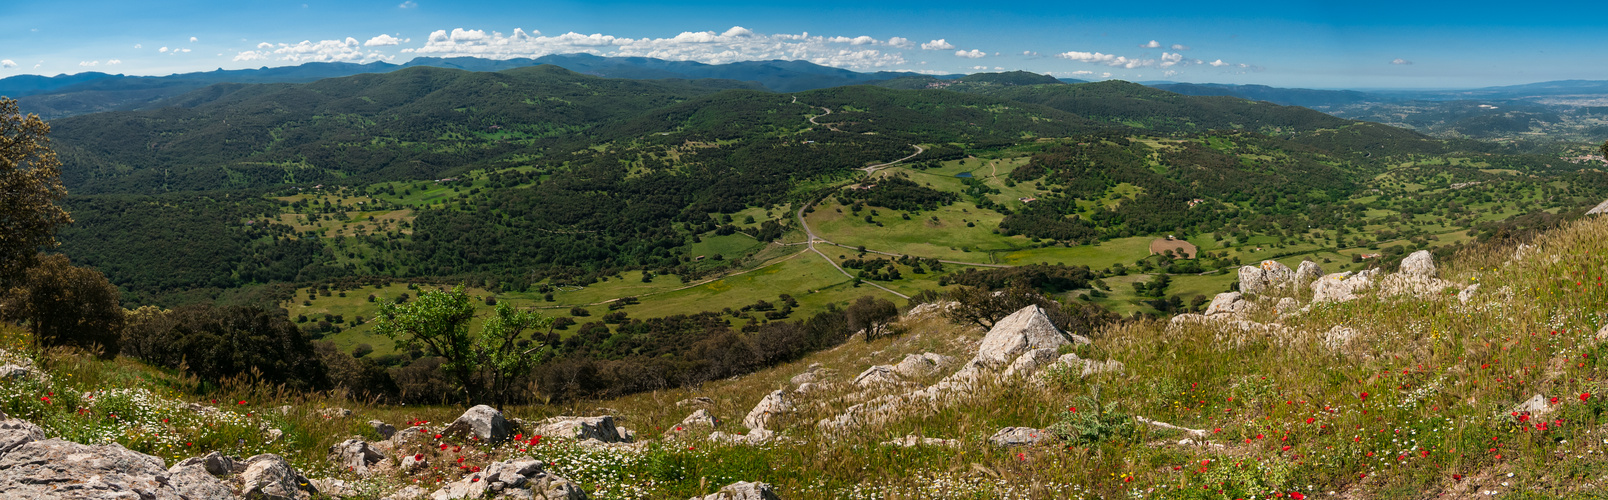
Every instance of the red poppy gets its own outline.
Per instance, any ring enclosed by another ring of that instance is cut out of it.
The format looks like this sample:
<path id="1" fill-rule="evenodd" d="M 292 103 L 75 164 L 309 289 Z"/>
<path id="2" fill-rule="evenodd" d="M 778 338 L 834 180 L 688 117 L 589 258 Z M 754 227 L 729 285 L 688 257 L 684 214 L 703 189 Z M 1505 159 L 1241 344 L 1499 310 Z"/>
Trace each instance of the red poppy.
<path id="1" fill-rule="evenodd" d="M 423 457 L 422 453 L 419 453 L 414 455 L 414 457 L 413 457 L 415 461 L 422 461 Z"/>
<path id="2" fill-rule="evenodd" d="M 1579 397 L 1580 401 L 1584 402 L 1590 399 L 1592 395 L 1588 392 L 1584 392 L 1586 393 L 1582 393 Z"/>

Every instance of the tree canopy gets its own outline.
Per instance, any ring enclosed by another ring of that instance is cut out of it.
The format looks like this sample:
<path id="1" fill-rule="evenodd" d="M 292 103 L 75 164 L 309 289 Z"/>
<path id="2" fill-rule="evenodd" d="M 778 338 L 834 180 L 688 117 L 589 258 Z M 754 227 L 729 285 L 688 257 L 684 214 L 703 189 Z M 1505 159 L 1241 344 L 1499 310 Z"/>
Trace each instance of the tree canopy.
<path id="1" fill-rule="evenodd" d="M 50 126 L 36 115 L 22 115 L 14 99 L 0 98 L 0 286 L 17 278 L 31 265 L 38 249 L 55 246 L 54 234 L 57 228 L 72 221 L 68 213 L 56 204 L 68 194 L 60 181 L 60 163 L 49 142 Z"/>

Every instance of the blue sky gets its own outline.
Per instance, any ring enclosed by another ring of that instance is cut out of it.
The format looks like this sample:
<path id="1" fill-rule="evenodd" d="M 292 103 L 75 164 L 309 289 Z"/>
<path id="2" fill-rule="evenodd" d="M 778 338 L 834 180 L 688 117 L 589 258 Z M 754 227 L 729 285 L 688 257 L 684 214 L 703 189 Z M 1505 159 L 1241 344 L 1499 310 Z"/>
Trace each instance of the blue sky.
<path id="1" fill-rule="evenodd" d="M 715 63 L 756 59 L 799 59 L 861 71 L 900 70 L 933 73 L 1022 70 L 1074 78 L 1243 83 L 1320 88 L 1460 88 L 1566 79 L 1608 79 L 1608 5 L 1594 3 L 1234 2 L 956 2 L 934 1 L 777 2 L 501 1 L 451 2 L 433 0 L 251 1 L 117 1 L 3 2 L 0 6 L 0 75 L 77 73 L 87 71 L 144 75 L 299 64 L 313 61 L 402 62 L 417 56 L 531 57 L 566 52 L 644 56 Z"/>

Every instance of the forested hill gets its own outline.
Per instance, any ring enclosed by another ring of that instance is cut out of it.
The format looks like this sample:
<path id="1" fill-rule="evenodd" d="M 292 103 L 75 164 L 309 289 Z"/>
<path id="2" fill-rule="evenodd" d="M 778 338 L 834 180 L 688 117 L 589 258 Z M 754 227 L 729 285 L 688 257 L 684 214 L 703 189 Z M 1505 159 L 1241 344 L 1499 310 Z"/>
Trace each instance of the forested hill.
<path id="1" fill-rule="evenodd" d="M 54 136 L 65 163 L 64 181 L 75 194 L 110 192 L 147 193 L 302 184 L 436 178 L 445 172 L 513 153 L 535 154 L 554 144 L 581 136 L 597 125 L 721 90 L 750 86 L 736 81 L 623 80 L 588 77 L 550 65 L 490 73 L 420 67 L 394 72 L 329 79 L 307 84 L 217 85 L 175 98 L 169 107 L 145 111 L 100 113 L 53 121 Z"/>
<path id="2" fill-rule="evenodd" d="M 1044 85 L 997 87 L 978 87 L 976 91 L 1000 98 L 1043 105 L 1097 120 L 1103 120 L 1156 131 L 1198 132 L 1207 130 L 1240 129 L 1271 133 L 1300 132 L 1341 127 L 1353 122 L 1304 108 L 1251 101 L 1234 97 L 1186 96 L 1124 81 L 1108 81 L 1071 85 Z"/>

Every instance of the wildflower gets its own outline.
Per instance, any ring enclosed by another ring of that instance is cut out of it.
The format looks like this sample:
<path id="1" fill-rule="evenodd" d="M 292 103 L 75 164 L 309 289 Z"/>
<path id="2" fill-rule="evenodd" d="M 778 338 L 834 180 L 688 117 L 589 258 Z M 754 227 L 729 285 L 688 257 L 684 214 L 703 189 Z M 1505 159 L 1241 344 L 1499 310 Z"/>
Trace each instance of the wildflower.
<path id="1" fill-rule="evenodd" d="M 1453 474 L 1452 477 L 1454 480 L 1460 482 L 1463 477 L 1461 474 Z"/>
<path id="2" fill-rule="evenodd" d="M 417 461 L 422 461 L 423 457 L 422 453 L 416 453 L 414 456 L 414 460 Z"/>
<path id="3" fill-rule="evenodd" d="M 1592 395 L 1591 393 L 1587 392 L 1583 393 L 1579 396 L 1580 401 L 1584 402 L 1590 399 Z"/>
<path id="4" fill-rule="evenodd" d="M 1365 400 L 1369 397 L 1369 393 L 1367 392 L 1362 392 L 1360 395 L 1360 399 Z"/>

